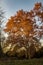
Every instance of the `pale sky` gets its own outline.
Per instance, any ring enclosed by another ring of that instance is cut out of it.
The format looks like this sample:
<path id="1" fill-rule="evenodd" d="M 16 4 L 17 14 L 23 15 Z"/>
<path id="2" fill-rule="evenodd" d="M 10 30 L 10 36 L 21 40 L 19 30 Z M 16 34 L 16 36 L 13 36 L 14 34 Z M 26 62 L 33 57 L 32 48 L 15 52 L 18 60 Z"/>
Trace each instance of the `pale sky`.
<path id="1" fill-rule="evenodd" d="M 6 12 L 5 16 L 8 18 L 13 15 L 17 13 L 15 12 L 19 10 L 19 9 L 23 9 L 23 10 L 27 11 L 31 10 L 36 2 L 42 2 L 43 5 L 43 0 L 0 0 L 0 5 Z"/>

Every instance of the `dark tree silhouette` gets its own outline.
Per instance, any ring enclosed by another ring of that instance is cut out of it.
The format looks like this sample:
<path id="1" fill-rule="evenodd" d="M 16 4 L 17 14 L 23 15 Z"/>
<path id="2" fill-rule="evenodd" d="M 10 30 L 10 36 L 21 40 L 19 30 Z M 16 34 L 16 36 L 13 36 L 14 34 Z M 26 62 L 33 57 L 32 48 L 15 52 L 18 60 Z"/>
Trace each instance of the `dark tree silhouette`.
<path id="1" fill-rule="evenodd" d="M 1 46 L 2 40 L 5 38 L 2 38 L 1 34 L 3 30 L 2 23 L 3 25 L 4 19 L 4 12 L 2 8 L 0 6 L 0 58 L 3 54 Z"/>

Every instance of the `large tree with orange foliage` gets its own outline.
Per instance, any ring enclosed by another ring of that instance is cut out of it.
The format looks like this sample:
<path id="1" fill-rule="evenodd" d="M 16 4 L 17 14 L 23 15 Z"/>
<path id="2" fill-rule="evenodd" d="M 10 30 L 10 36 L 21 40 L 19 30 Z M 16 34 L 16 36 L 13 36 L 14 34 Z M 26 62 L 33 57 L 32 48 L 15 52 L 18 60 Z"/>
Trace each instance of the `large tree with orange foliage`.
<path id="1" fill-rule="evenodd" d="M 7 33 L 8 31 L 9 35 L 7 41 L 7 43 L 11 43 L 11 48 L 12 46 L 13 48 L 13 50 L 10 49 L 9 51 L 11 52 L 7 54 L 15 55 L 13 54 L 17 53 L 19 52 L 15 51 L 15 53 L 14 52 L 15 49 L 14 48 L 16 45 L 13 47 L 13 46 L 15 44 L 19 45 L 18 46 L 16 49 L 17 51 L 18 47 L 20 49 L 21 47 L 25 47 L 27 50 L 28 51 L 24 50 L 26 52 L 30 51 L 29 50 L 29 47 L 31 47 L 31 49 L 34 48 L 33 50 L 34 51 L 30 53 L 30 57 L 32 53 L 33 55 L 31 56 L 33 56 L 35 52 L 35 48 L 30 46 L 32 45 L 30 44 L 33 44 L 33 47 L 35 43 L 36 48 L 38 44 L 38 40 L 36 39 L 40 39 L 43 35 L 43 7 L 41 3 L 36 3 L 34 6 L 34 7 L 30 12 L 28 11 L 29 12 L 21 10 L 17 11 L 17 14 L 15 16 L 11 16 L 6 25 L 6 29 L 3 30 Z M 28 52 L 27 55 L 29 55 Z M 20 52 L 20 50 L 18 51 Z M 24 49 L 25 48 L 23 48 L 23 49 Z M 21 50 L 21 51 L 22 51 L 23 50 Z"/>
<path id="2" fill-rule="evenodd" d="M 11 17 L 8 21 L 6 25 L 6 29 L 3 30 L 6 32 L 14 33 L 14 34 L 18 32 L 18 34 L 22 35 L 23 34 L 27 36 L 35 36 L 35 35 L 40 38 L 41 35 L 42 37 L 43 33 L 43 7 L 41 3 L 36 3 L 33 9 L 34 10 L 29 11 L 31 12 L 22 11 L 24 10 L 19 10 L 15 16 L 11 16 Z M 21 33 L 22 34 L 19 33 L 20 31 Z"/>

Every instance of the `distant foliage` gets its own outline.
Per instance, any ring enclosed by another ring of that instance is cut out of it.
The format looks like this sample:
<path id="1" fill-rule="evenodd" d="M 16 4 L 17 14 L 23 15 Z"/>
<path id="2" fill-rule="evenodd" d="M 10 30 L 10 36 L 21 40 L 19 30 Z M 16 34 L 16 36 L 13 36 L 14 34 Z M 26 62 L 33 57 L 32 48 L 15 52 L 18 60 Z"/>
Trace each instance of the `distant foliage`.
<path id="1" fill-rule="evenodd" d="M 4 39 L 4 36 L 2 34 L 3 29 L 2 25 L 4 21 L 4 12 L 1 6 L 0 8 L 0 57 L 3 55 L 2 52 L 1 44 Z"/>

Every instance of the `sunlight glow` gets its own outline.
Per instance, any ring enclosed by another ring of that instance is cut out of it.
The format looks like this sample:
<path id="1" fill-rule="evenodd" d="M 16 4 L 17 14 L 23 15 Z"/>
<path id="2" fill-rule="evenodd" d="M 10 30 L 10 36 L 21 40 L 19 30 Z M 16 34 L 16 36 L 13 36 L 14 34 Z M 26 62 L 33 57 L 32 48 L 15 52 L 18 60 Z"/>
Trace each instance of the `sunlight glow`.
<path id="1" fill-rule="evenodd" d="M 43 39 L 40 40 L 41 46 L 43 46 Z"/>
<path id="2" fill-rule="evenodd" d="M 8 36 L 8 34 L 6 33 L 4 35 L 6 39 Z"/>

